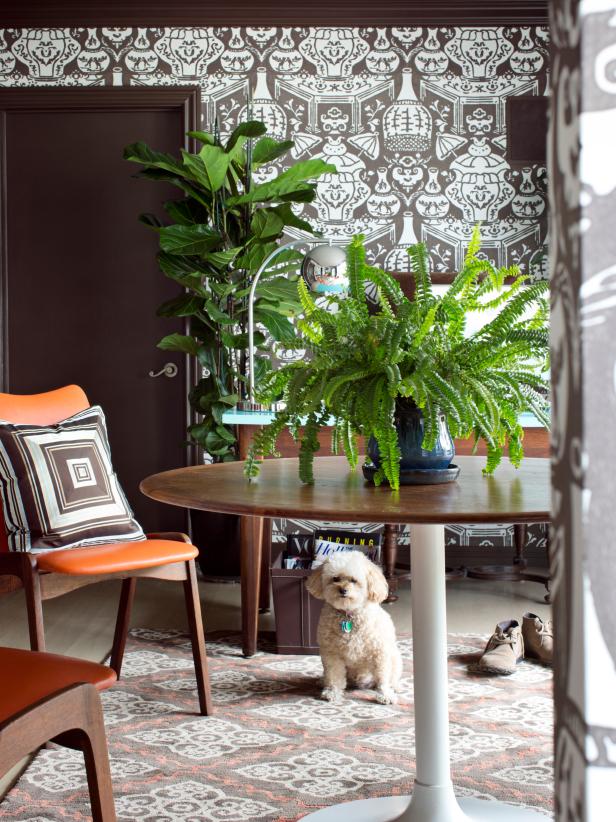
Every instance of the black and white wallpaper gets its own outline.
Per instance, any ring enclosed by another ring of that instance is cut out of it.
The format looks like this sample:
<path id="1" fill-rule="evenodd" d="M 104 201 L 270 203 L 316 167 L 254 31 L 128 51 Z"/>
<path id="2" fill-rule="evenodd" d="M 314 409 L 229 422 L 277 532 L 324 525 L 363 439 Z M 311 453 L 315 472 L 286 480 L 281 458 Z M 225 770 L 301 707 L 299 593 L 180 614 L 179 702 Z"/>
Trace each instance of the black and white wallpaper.
<path id="1" fill-rule="evenodd" d="M 460 265 L 474 224 L 481 220 L 485 253 L 498 265 L 518 264 L 534 277 L 546 277 L 546 168 L 535 165 L 512 168 L 506 160 L 506 100 L 513 95 L 544 95 L 547 91 L 549 73 L 548 28 L 524 27 L 293 28 L 259 27 L 197 28 L 142 28 L 0 29 L 0 86 L 199 85 L 202 99 L 202 128 L 212 129 L 216 120 L 225 135 L 249 112 L 266 123 L 272 136 L 294 138 L 295 147 L 283 163 L 320 156 L 337 166 L 338 173 L 319 180 L 317 201 L 297 208 L 326 236 L 344 244 L 354 233 L 365 233 L 372 260 L 397 273 L 410 270 L 406 248 L 418 239 L 427 243 L 435 272 L 452 272 Z M 448 539 L 452 544 L 512 545 L 512 526 L 449 530 Z M 286 532 L 313 528 L 300 521 L 276 523 L 275 538 Z M 529 529 L 529 545 L 546 545 L 544 530 Z M 261 180 L 275 172 L 271 166 L 258 171 Z"/>
<path id="2" fill-rule="evenodd" d="M 365 234 L 374 259 L 390 270 L 408 271 L 407 245 L 419 240 L 428 242 L 434 269 L 445 273 L 458 268 L 474 223 L 482 220 L 485 252 L 498 264 L 519 264 L 539 277 L 545 270 L 546 208 L 545 168 L 534 166 L 511 169 L 505 158 L 507 131 L 505 100 L 512 95 L 543 95 L 548 81 L 548 28 L 537 27 L 441 28 L 298 28 L 248 27 L 244 28 L 103 28 L 0 30 L 0 86 L 69 85 L 199 85 L 203 102 L 203 128 L 211 128 L 217 118 L 223 134 L 245 115 L 251 98 L 253 115 L 264 120 L 275 137 L 295 139 L 291 160 L 320 156 L 336 165 L 338 172 L 319 181 L 317 202 L 303 206 L 304 215 L 330 238 L 343 242 L 359 231 Z M 259 173 L 264 179 L 274 170 L 265 167 Z"/>

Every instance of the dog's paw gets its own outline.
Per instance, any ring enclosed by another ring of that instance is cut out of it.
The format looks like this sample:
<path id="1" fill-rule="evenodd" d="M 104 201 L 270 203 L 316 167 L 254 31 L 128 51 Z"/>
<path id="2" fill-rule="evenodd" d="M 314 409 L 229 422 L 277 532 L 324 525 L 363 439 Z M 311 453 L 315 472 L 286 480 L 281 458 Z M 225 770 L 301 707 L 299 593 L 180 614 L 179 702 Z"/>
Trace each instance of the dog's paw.
<path id="1" fill-rule="evenodd" d="M 377 691 L 376 695 L 376 699 L 378 703 L 383 704 L 397 704 L 398 698 L 395 692 L 390 688 L 384 688 Z"/>
<path id="2" fill-rule="evenodd" d="M 343 694 L 340 690 L 333 688 L 325 688 L 321 693 L 321 699 L 334 703 L 340 703 L 343 699 Z"/>

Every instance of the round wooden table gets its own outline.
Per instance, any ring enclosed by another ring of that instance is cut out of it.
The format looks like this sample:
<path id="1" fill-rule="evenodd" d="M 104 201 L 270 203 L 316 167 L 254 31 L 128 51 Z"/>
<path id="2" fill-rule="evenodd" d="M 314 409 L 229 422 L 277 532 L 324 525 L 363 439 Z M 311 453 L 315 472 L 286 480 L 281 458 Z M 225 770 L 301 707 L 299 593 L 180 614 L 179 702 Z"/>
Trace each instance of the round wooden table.
<path id="1" fill-rule="evenodd" d="M 315 459 L 315 485 L 306 487 L 298 481 L 297 459 L 266 460 L 258 479 L 248 483 L 243 476 L 243 462 L 184 468 L 153 475 L 141 482 L 141 492 L 156 500 L 184 507 L 242 515 L 242 618 L 245 651 L 249 656 L 256 648 L 261 537 L 263 517 L 298 517 L 311 520 L 378 522 L 410 525 L 411 559 L 413 578 L 412 599 L 416 762 L 416 776 L 412 797 L 389 797 L 342 803 L 309 815 L 316 822 L 337 822 L 351 819 L 355 822 L 382 822 L 398 819 L 408 822 L 461 822 L 471 820 L 523 822 L 545 818 L 540 814 L 501 803 L 470 799 L 456 800 L 450 774 L 444 524 L 545 522 L 550 516 L 550 476 L 548 459 L 526 459 L 517 471 L 505 460 L 493 477 L 483 477 L 484 458 L 456 457 L 461 473 L 457 483 L 429 486 L 407 486 L 394 493 L 387 487 L 375 488 L 365 482 L 360 470 L 350 471 L 344 458 L 329 457 Z"/>

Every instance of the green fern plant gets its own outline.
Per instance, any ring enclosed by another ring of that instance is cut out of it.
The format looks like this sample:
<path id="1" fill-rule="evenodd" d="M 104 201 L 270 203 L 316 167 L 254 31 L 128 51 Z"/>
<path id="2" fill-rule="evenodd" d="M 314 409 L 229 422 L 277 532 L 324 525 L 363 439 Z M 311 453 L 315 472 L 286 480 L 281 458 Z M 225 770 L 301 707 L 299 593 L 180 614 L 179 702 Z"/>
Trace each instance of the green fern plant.
<path id="1" fill-rule="evenodd" d="M 480 232 L 476 226 L 462 266 L 443 295 L 434 294 L 425 245 L 417 244 L 408 249 L 415 288 L 413 300 L 406 297 L 397 281 L 385 271 L 367 264 L 362 235 L 355 236 L 348 249 L 349 295 L 336 301 L 335 312 L 317 305 L 301 279 L 297 290 L 304 314 L 298 323 L 297 347 L 306 350 L 307 356 L 267 375 L 260 385 L 261 402 L 283 401 L 274 421 L 256 435 L 245 465 L 246 477 L 256 477 L 262 457 L 275 452 L 277 436 L 287 425 L 300 443 L 299 470 L 301 481 L 313 483 L 313 458 L 319 447 L 318 430 L 333 423 L 332 451 L 342 450 L 353 468 L 359 463 L 357 436 L 376 437 L 382 462 L 374 482 L 387 481 L 394 490 L 400 486 L 400 455 L 394 412 L 410 403 L 422 410 L 424 421 L 424 448 L 431 451 L 437 440 L 439 415 L 445 415 L 452 437 L 486 442 L 487 458 L 484 473 L 493 473 L 506 450 L 516 468 L 523 458 L 521 412 L 530 411 L 547 427 L 548 421 L 546 370 L 548 366 L 548 282 L 528 283 L 517 267 L 497 269 L 480 255 Z M 495 318 L 470 335 L 465 332 L 470 314 L 498 308 Z M 377 287 L 377 309 L 371 312 L 365 298 L 366 280 Z"/>

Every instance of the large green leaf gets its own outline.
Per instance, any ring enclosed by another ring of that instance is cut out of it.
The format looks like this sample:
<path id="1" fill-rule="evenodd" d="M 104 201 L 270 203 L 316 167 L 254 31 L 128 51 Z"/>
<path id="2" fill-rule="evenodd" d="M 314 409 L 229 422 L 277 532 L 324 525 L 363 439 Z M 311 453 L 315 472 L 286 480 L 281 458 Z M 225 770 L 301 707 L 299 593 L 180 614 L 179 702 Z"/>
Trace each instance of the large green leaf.
<path id="1" fill-rule="evenodd" d="M 157 309 L 157 315 L 167 317 L 180 317 L 191 316 L 198 311 L 202 309 L 204 300 L 200 297 L 189 294 L 182 294 L 165 302 Z"/>
<path id="2" fill-rule="evenodd" d="M 215 145 L 215 140 L 214 136 L 210 133 L 201 131 L 189 131 L 186 135 L 204 144 Z"/>
<path id="3" fill-rule="evenodd" d="M 239 124 L 231 134 L 225 148 L 227 152 L 231 151 L 240 137 L 252 138 L 259 137 L 265 134 L 267 130 L 265 124 L 259 121 L 249 121 Z"/>
<path id="4" fill-rule="evenodd" d="M 220 332 L 221 340 L 226 347 L 237 350 L 244 350 L 248 347 L 249 341 L 248 333 L 241 333 L 235 334 L 222 330 Z M 260 332 L 256 330 L 253 336 L 254 345 L 259 346 L 264 344 L 266 337 Z"/>
<path id="5" fill-rule="evenodd" d="M 256 289 L 256 297 L 265 299 L 271 301 L 281 300 L 295 304 L 299 304 L 296 279 L 291 279 L 284 277 L 276 277 L 260 281 Z"/>
<path id="6" fill-rule="evenodd" d="M 219 401 L 231 407 L 235 406 L 239 400 L 239 394 L 230 394 L 228 395 L 220 396 Z"/>
<path id="7" fill-rule="evenodd" d="M 275 340 L 282 343 L 297 342 L 297 335 L 291 323 L 283 316 L 270 310 L 262 309 L 257 305 L 255 308 L 255 320 L 265 326 Z"/>
<path id="8" fill-rule="evenodd" d="M 269 356 L 265 357 L 257 357 L 255 361 L 255 383 L 257 384 L 269 373 L 273 370 L 273 366 L 271 360 Z"/>
<path id="9" fill-rule="evenodd" d="M 195 267 L 195 260 L 175 255 L 164 251 L 160 251 L 157 256 L 158 264 L 165 275 L 172 279 L 177 280 L 181 278 L 193 275 L 199 275 L 200 273 Z"/>
<path id="10" fill-rule="evenodd" d="M 182 165 L 176 158 L 169 154 L 155 151 L 151 149 L 143 142 L 140 141 L 129 145 L 124 149 L 124 159 L 133 162 L 139 163 L 145 166 L 164 170 L 182 176 L 184 175 L 184 169 Z"/>
<path id="11" fill-rule="evenodd" d="M 221 455 L 227 452 L 230 446 L 229 442 L 221 437 L 216 431 L 209 431 L 205 440 L 205 447 L 208 452 L 213 455 Z"/>
<path id="12" fill-rule="evenodd" d="M 313 202 L 316 197 L 316 184 L 305 184 L 302 188 L 290 193 L 283 195 L 279 198 L 281 202 L 308 203 Z"/>
<path id="13" fill-rule="evenodd" d="M 205 192 L 198 188 L 198 184 L 193 181 L 191 176 L 187 174 L 184 169 L 182 176 L 175 174 L 168 171 L 156 168 L 146 168 L 141 171 L 138 176 L 147 179 L 168 183 L 179 188 L 189 197 L 193 199 L 206 208 L 210 208 L 210 202 Z"/>
<path id="14" fill-rule="evenodd" d="M 204 258 L 206 262 L 216 269 L 222 270 L 227 268 L 235 259 L 241 250 L 241 246 L 227 250 L 214 252 L 205 254 Z"/>
<path id="15" fill-rule="evenodd" d="M 222 238 L 219 233 L 207 225 L 200 224 L 195 226 L 173 225 L 160 229 L 160 246 L 162 250 L 173 254 L 185 256 L 192 255 L 203 255 L 220 243 Z"/>
<path id="16" fill-rule="evenodd" d="M 207 346 L 217 346 L 216 329 L 210 321 L 205 322 L 205 317 L 197 316 L 193 316 L 189 318 L 190 320 L 190 334 L 199 340 L 200 344 Z"/>
<path id="17" fill-rule="evenodd" d="M 207 300 L 205 304 L 205 310 L 208 315 L 214 322 L 225 325 L 234 324 L 235 320 L 223 311 L 218 308 L 212 300 Z"/>
<path id="18" fill-rule="evenodd" d="M 165 210 L 171 219 L 180 224 L 185 225 L 190 225 L 203 222 L 206 216 L 206 213 L 202 206 L 189 197 L 182 200 L 173 200 L 167 201 L 164 205 Z"/>
<path id="19" fill-rule="evenodd" d="M 222 419 L 225 412 L 228 411 L 228 407 L 221 403 L 217 402 L 213 402 L 208 409 L 209 413 L 213 419 L 216 424 L 222 424 Z"/>
<path id="20" fill-rule="evenodd" d="M 209 282 L 209 286 L 212 292 L 217 296 L 221 298 L 227 297 L 236 291 L 237 287 L 234 282 L 223 282 L 219 283 L 212 280 Z"/>
<path id="21" fill-rule="evenodd" d="M 289 151 L 294 145 L 294 141 L 278 141 L 268 136 L 264 136 L 253 146 L 252 159 L 253 165 L 257 166 L 266 163 L 271 162 Z"/>
<path id="22" fill-rule="evenodd" d="M 204 145 L 197 157 L 183 150 L 182 154 L 185 167 L 193 178 L 204 188 L 213 193 L 219 190 L 224 182 L 229 162 L 228 155 L 218 146 Z"/>
<path id="23" fill-rule="evenodd" d="M 268 242 L 264 243 L 254 243 L 247 248 L 245 253 L 235 261 L 235 265 L 239 268 L 254 272 L 259 268 L 264 261 L 279 245 L 275 242 Z M 262 275 L 263 279 L 271 273 L 282 273 L 287 270 L 293 270 L 297 271 L 303 259 L 303 254 L 294 249 L 286 249 L 279 252 Z"/>
<path id="24" fill-rule="evenodd" d="M 270 209 L 279 216 L 285 226 L 291 226 L 307 232 L 313 234 L 315 233 L 310 223 L 297 216 L 293 211 L 290 203 L 285 203 Z"/>
<path id="25" fill-rule="evenodd" d="M 209 370 L 212 374 L 216 374 L 217 370 L 216 356 L 213 347 L 203 345 L 198 347 L 197 358 L 201 366 Z"/>
<path id="26" fill-rule="evenodd" d="M 212 427 L 212 423 L 208 420 L 197 424 L 191 425 L 188 430 L 192 438 L 201 444 L 205 444 L 206 437 Z"/>
<path id="27" fill-rule="evenodd" d="M 274 209 L 258 208 L 253 215 L 251 222 L 251 229 L 255 237 L 261 240 L 270 240 L 279 238 L 283 230 L 285 222 L 282 218 Z"/>
<path id="28" fill-rule="evenodd" d="M 218 425 L 216 428 L 216 433 L 224 440 L 228 443 L 231 444 L 235 443 L 236 439 L 229 429 L 222 425 Z"/>
<path id="29" fill-rule="evenodd" d="M 199 157 L 203 165 L 208 182 L 208 187 L 212 192 L 217 191 L 223 186 L 228 169 L 230 160 L 229 156 L 221 147 L 217 146 L 204 145 L 199 153 Z"/>
<path id="30" fill-rule="evenodd" d="M 199 342 L 192 337 L 183 335 L 177 333 L 166 336 L 158 342 L 157 347 L 163 350 L 179 351 L 185 353 L 195 356 L 199 348 Z"/>
<path id="31" fill-rule="evenodd" d="M 320 159 L 312 159 L 294 165 L 273 179 L 255 187 L 251 191 L 237 197 L 232 197 L 227 200 L 228 205 L 264 202 L 279 200 L 285 195 L 289 195 L 312 188 L 306 181 L 315 179 L 326 173 L 337 173 L 336 167 Z"/>
<path id="32" fill-rule="evenodd" d="M 259 300 L 257 304 L 259 310 L 265 310 L 287 317 L 294 317 L 301 313 L 301 305 L 297 302 L 289 302 L 282 300 L 271 301 L 265 300 Z"/>

